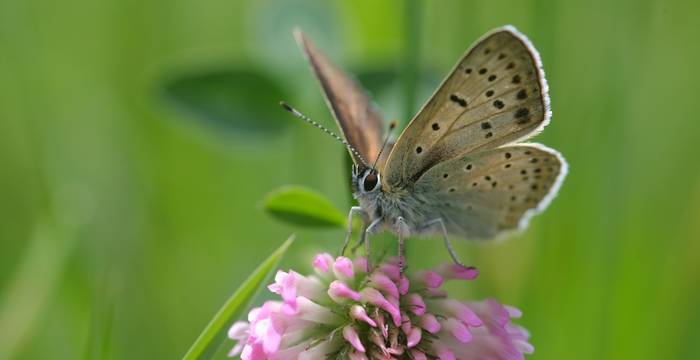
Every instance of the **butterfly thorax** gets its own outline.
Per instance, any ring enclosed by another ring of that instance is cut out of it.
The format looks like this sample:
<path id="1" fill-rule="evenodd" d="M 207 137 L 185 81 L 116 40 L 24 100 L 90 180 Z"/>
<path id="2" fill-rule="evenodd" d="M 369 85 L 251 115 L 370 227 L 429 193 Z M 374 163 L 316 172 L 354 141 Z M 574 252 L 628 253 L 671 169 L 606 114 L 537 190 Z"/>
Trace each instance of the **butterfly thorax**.
<path id="1" fill-rule="evenodd" d="M 429 221 L 426 215 L 432 211 L 425 211 L 430 202 L 414 194 L 408 189 L 392 187 L 382 183 L 380 174 L 374 169 L 364 169 L 353 168 L 352 184 L 353 196 L 369 217 L 371 222 L 381 218 L 381 227 L 395 230 L 396 221 L 399 217 L 403 218 L 411 233 L 416 233 L 420 232 L 421 225 Z"/>

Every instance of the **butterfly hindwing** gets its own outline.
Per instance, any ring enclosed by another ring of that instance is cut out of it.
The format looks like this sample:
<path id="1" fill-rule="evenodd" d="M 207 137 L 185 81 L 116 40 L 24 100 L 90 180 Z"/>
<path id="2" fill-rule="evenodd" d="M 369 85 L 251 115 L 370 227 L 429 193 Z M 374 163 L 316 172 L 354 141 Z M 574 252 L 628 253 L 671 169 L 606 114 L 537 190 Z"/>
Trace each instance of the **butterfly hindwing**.
<path id="1" fill-rule="evenodd" d="M 524 228 L 532 215 L 546 207 L 550 199 L 556 192 L 566 172 L 566 164 L 557 152 L 538 144 L 522 144 L 490 149 L 442 162 L 428 170 L 415 185 L 415 192 L 422 197 L 429 199 L 438 206 L 431 207 L 435 213 L 427 216 L 429 218 L 442 218 L 449 232 L 470 239 L 484 239 L 491 238 L 502 232 Z"/>
<path id="2" fill-rule="evenodd" d="M 441 162 L 461 157 L 467 154 L 490 149 L 530 137 L 542 129 L 549 119 L 549 103 L 547 88 L 538 54 L 525 37 L 511 27 L 505 27 L 487 34 L 470 49 L 435 93 L 402 133 L 390 155 L 384 171 L 385 182 L 390 187 L 405 187 L 417 181 L 426 172 Z"/>
<path id="3" fill-rule="evenodd" d="M 383 136 L 383 123 L 382 118 L 362 88 L 342 70 L 330 61 L 327 56 L 320 52 L 301 31 L 297 30 L 294 34 L 301 49 L 308 61 L 323 90 L 326 101 L 338 124 L 346 140 L 361 154 L 365 161 L 370 162 L 375 160 L 379 152 Z M 355 164 L 361 164 L 364 162 L 351 152 Z"/>

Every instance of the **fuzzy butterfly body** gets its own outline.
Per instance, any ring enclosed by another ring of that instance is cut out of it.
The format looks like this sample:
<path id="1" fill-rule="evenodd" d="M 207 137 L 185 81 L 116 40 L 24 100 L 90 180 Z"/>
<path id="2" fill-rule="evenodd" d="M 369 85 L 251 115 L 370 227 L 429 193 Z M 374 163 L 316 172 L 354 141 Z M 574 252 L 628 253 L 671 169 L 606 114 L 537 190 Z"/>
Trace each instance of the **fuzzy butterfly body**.
<path id="1" fill-rule="evenodd" d="M 298 31 L 296 37 L 323 89 L 328 103 L 349 145 L 354 163 L 352 175 L 353 193 L 361 206 L 352 208 L 349 217 L 361 213 L 366 225 L 362 235 L 387 228 L 399 235 L 400 249 L 407 235 L 441 232 L 453 258 L 457 261 L 450 247 L 448 235 L 471 239 L 489 239 L 510 231 L 524 228 L 532 215 L 544 209 L 557 191 L 568 167 L 559 153 L 540 144 L 519 143 L 543 130 L 550 117 L 548 90 L 538 53 L 526 37 L 509 25 L 488 33 L 468 50 L 442 84 L 405 129 L 386 156 L 377 159 L 381 151 L 383 134 L 382 120 L 369 99 L 356 82 L 334 65 Z"/>

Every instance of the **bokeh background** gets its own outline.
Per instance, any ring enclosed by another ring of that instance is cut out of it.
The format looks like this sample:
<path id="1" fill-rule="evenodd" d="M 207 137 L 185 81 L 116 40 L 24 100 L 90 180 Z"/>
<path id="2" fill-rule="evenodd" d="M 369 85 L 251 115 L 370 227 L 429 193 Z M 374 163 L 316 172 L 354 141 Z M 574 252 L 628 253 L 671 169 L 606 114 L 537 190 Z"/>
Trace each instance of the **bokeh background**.
<path id="1" fill-rule="evenodd" d="M 700 205 L 699 118 L 700 5 L 688 1 L 610 0 L 448 1 L 174 1 L 0 0 L 0 359 L 169 359 L 181 357 L 220 305 L 254 267 L 294 231 L 299 236 L 282 264 L 308 270 L 309 255 L 318 250 L 336 251 L 343 230 L 304 229 L 282 223 L 260 210 L 260 201 L 267 192 L 286 184 L 300 184 L 319 190 L 345 212 L 349 205 L 344 148 L 322 133 L 294 119 L 276 107 L 281 96 L 321 123 L 334 126 L 314 81 L 291 37 L 291 27 L 299 25 L 337 62 L 356 73 L 373 94 L 387 118 L 406 122 L 472 42 L 491 28 L 511 23 L 529 36 L 541 53 L 550 84 L 554 115 L 552 123 L 536 140 L 563 152 L 572 171 L 548 211 L 534 219 L 528 231 L 505 242 L 487 245 L 457 244 L 459 254 L 481 269 L 482 276 L 471 284 L 453 287 L 462 296 L 496 298 L 525 310 L 521 323 L 531 330 L 536 351 L 531 359 L 700 359 Z M 409 245 L 409 263 L 432 266 L 449 258 L 439 242 L 418 239 Z M 390 239 L 377 240 L 380 246 L 394 246 Z"/>

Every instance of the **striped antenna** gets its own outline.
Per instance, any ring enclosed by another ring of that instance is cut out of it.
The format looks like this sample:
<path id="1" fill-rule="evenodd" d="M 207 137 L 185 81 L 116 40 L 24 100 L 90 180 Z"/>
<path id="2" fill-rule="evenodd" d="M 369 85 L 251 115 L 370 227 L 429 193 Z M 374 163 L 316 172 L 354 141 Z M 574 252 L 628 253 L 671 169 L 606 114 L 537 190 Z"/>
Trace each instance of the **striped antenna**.
<path id="1" fill-rule="evenodd" d="M 280 101 L 280 105 L 286 110 L 291 113 L 298 118 L 306 122 L 323 131 L 327 134 L 331 136 L 343 144 L 367 167 L 368 165 L 362 155 L 350 144 L 339 136 L 333 132 L 329 130 L 322 125 L 312 120 L 295 109 L 283 101 Z"/>
<path id="2" fill-rule="evenodd" d="M 381 148 L 373 164 L 372 169 L 376 169 L 377 162 L 378 162 L 381 156 L 387 145 L 393 130 L 396 128 L 398 121 L 394 120 L 390 122 L 389 127 Z"/>

